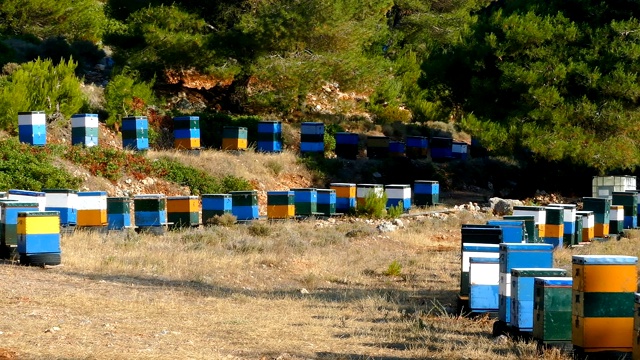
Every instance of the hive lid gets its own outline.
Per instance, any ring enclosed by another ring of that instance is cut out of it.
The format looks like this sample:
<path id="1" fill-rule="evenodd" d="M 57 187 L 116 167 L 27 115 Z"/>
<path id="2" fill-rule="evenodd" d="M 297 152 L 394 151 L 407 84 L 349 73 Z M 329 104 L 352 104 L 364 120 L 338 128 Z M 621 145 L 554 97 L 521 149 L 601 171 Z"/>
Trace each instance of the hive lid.
<path id="1" fill-rule="evenodd" d="M 499 245 L 497 244 L 493 244 L 473 243 L 463 243 L 462 246 L 462 251 L 473 252 L 499 252 Z"/>
<path id="2" fill-rule="evenodd" d="M 231 194 L 204 194 L 200 196 L 203 198 L 210 198 L 231 197 Z"/>
<path id="3" fill-rule="evenodd" d="M 27 196 L 40 197 L 44 197 L 46 193 L 42 192 L 25 190 L 10 189 L 7 193 L 11 195 L 20 195 Z"/>
<path id="4" fill-rule="evenodd" d="M 88 113 L 82 113 L 78 114 L 74 114 L 70 117 L 73 118 L 92 117 L 98 117 L 98 114 Z"/>
<path id="5" fill-rule="evenodd" d="M 428 180 L 415 180 L 414 183 L 418 183 L 433 184 L 438 184 L 438 181 Z"/>
<path id="6" fill-rule="evenodd" d="M 354 183 L 330 183 L 330 186 L 343 187 L 354 187 L 357 185 Z"/>
<path id="7" fill-rule="evenodd" d="M 634 256 L 616 255 L 573 255 L 572 260 L 572 264 L 597 265 L 603 264 L 604 265 L 637 264 L 638 258 Z"/>
<path id="8" fill-rule="evenodd" d="M 556 275 L 561 276 L 567 276 L 567 270 L 559 268 L 512 268 L 511 271 L 512 276 L 517 277 L 527 277 L 548 276 L 552 276 Z"/>
<path id="9" fill-rule="evenodd" d="M 298 191 L 302 192 L 307 191 L 311 192 L 312 191 L 317 191 L 317 189 L 315 188 L 290 188 L 291 191 Z"/>
<path id="10" fill-rule="evenodd" d="M 390 184 L 388 185 L 384 185 L 385 188 L 401 188 L 405 189 L 406 188 L 410 188 L 410 185 L 406 184 Z"/>
<path id="11" fill-rule="evenodd" d="M 571 277 L 535 277 L 534 281 L 536 285 L 537 284 L 543 284 L 547 286 L 556 286 L 571 287 L 573 282 L 573 278 Z"/>
<path id="12" fill-rule="evenodd" d="M 108 192 L 104 191 L 88 191 L 86 192 L 78 192 L 78 196 L 82 197 L 83 196 L 106 196 Z"/>
<path id="13" fill-rule="evenodd" d="M 197 199 L 200 197 L 196 196 L 169 196 L 168 195 L 167 200 L 190 200 Z"/>
<path id="14" fill-rule="evenodd" d="M 178 121 L 199 120 L 199 116 L 178 116 L 173 118 L 174 121 Z"/>
<path id="15" fill-rule="evenodd" d="M 333 189 L 317 189 L 315 190 L 319 193 L 335 193 L 335 190 Z"/>
<path id="16" fill-rule="evenodd" d="M 109 202 L 130 201 L 131 199 L 128 197 L 108 197 L 107 200 Z"/>
<path id="17" fill-rule="evenodd" d="M 480 263 L 495 264 L 499 264 L 500 261 L 499 258 L 495 258 L 475 257 L 471 257 L 469 260 L 470 263 Z"/>
<path id="18" fill-rule="evenodd" d="M 26 211 L 22 212 L 18 212 L 17 216 L 20 217 L 44 217 L 59 216 L 59 212 L 57 211 Z"/>
<path id="19" fill-rule="evenodd" d="M 381 184 L 357 184 L 357 187 L 364 188 L 380 188 L 384 186 Z"/>
<path id="20" fill-rule="evenodd" d="M 0 207 L 33 207 L 38 208 L 40 204 L 36 203 L 19 201 L 6 201 L 2 200 L 4 201 L 0 201 Z"/>
<path id="21" fill-rule="evenodd" d="M 49 193 L 60 193 L 75 194 L 79 192 L 77 190 L 69 189 L 43 189 L 44 194 Z"/>
<path id="22" fill-rule="evenodd" d="M 295 192 L 291 191 L 267 191 L 267 196 L 293 196 Z"/>
<path id="23" fill-rule="evenodd" d="M 140 194 L 134 196 L 134 199 L 159 199 L 167 197 L 163 194 Z"/>
<path id="24" fill-rule="evenodd" d="M 46 112 L 42 111 L 29 111 L 25 112 L 18 112 L 18 115 L 24 115 L 39 114 L 43 114 Z"/>
<path id="25" fill-rule="evenodd" d="M 588 215 L 592 215 L 595 213 L 592 211 L 577 211 L 576 214 L 579 215 L 587 216 Z"/>
<path id="26" fill-rule="evenodd" d="M 513 210 L 534 211 L 544 211 L 545 209 L 545 207 L 539 206 L 513 206 Z"/>
<path id="27" fill-rule="evenodd" d="M 536 251 L 545 250 L 552 251 L 554 247 L 552 244 L 536 243 L 500 243 L 500 250 L 510 251 L 515 250 L 521 250 Z"/>
<path id="28" fill-rule="evenodd" d="M 566 209 L 574 209 L 578 206 L 575 204 L 564 204 L 555 203 L 547 205 L 550 207 L 560 207 Z"/>

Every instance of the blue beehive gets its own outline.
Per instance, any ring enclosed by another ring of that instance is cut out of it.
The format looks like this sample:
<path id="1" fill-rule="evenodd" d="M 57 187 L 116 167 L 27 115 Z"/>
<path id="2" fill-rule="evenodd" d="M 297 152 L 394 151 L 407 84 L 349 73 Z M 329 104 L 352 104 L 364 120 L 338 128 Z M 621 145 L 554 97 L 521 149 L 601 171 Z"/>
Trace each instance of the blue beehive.
<path id="1" fill-rule="evenodd" d="M 317 212 L 325 216 L 330 216 L 336 213 L 336 204 L 337 200 L 336 191 L 332 189 L 317 189 Z"/>
<path id="2" fill-rule="evenodd" d="M 127 228 L 131 226 L 131 216 L 130 211 L 131 199 L 127 197 L 107 197 L 107 230 L 121 230 Z"/>
<path id="3" fill-rule="evenodd" d="M 463 160 L 467 160 L 468 156 L 468 144 L 464 142 L 462 142 L 452 141 L 452 147 L 451 154 L 453 158 L 454 159 Z"/>
<path id="4" fill-rule="evenodd" d="M 3 199 L 0 203 L 0 238 L 2 246 L 17 246 L 17 227 L 18 213 L 26 211 L 39 211 L 39 205 L 35 202 L 26 202 L 7 199 Z"/>
<path id="5" fill-rule="evenodd" d="M 525 222 L 517 220 L 489 220 L 486 225 L 493 225 L 498 226 L 503 229 L 503 243 L 525 243 L 527 238 Z"/>
<path id="6" fill-rule="evenodd" d="M 82 145 L 86 147 L 98 146 L 98 131 L 99 123 L 97 114 L 75 114 L 71 116 L 72 133 L 72 137 L 71 139 L 72 145 Z"/>
<path id="7" fill-rule="evenodd" d="M 45 197 L 45 211 L 57 211 L 59 214 L 60 225 L 64 227 L 75 226 L 77 222 L 78 200 L 78 194 L 77 190 L 65 189 L 44 189 Z"/>
<path id="8" fill-rule="evenodd" d="M 173 118 L 174 122 L 174 147 L 177 149 L 195 150 L 200 148 L 201 142 L 200 122 L 198 116 L 179 116 Z"/>
<path id="9" fill-rule="evenodd" d="M 337 132 L 335 135 L 335 153 L 337 157 L 347 159 L 356 159 L 359 151 L 359 136 L 357 133 L 343 132 Z"/>
<path id="10" fill-rule="evenodd" d="M 300 216 L 309 216 L 313 215 L 317 213 L 318 196 L 316 188 L 295 188 L 290 190 L 294 192 L 295 210 L 295 215 Z"/>
<path id="11" fill-rule="evenodd" d="M 477 258 L 483 257 L 490 258 L 499 259 L 499 244 L 470 243 L 463 243 L 462 246 L 460 288 L 460 296 L 469 296 L 469 276 L 470 258 L 474 257 Z"/>
<path id="12" fill-rule="evenodd" d="M 414 193 L 413 197 L 414 199 L 413 203 L 417 206 L 430 206 L 435 205 L 439 203 L 439 181 L 421 180 L 415 180 L 414 185 Z"/>
<path id="13" fill-rule="evenodd" d="M 123 148 L 127 148 L 139 151 L 146 150 L 149 148 L 148 129 L 148 121 L 146 116 L 135 116 L 131 117 L 126 117 L 122 119 L 122 123 L 121 130 L 122 134 Z"/>
<path id="14" fill-rule="evenodd" d="M 301 135 L 300 152 L 304 154 L 324 154 L 324 136 L 325 128 L 324 123 L 318 122 L 303 122 L 300 129 Z"/>
<path id="15" fill-rule="evenodd" d="M 428 154 L 428 138 L 421 136 L 408 136 L 405 138 L 406 148 L 406 156 L 412 159 L 426 158 Z"/>
<path id="16" fill-rule="evenodd" d="M 510 324 L 511 304 L 511 268 L 551 268 L 553 265 L 553 244 L 535 244 L 529 243 L 525 244 L 513 243 L 500 243 L 500 282 L 498 319 L 506 324 Z"/>
<path id="17" fill-rule="evenodd" d="M 262 121 L 258 123 L 257 130 L 257 151 L 264 152 L 282 152 L 282 123 L 277 121 Z"/>
<path id="18" fill-rule="evenodd" d="M 552 268 L 513 268 L 511 271 L 511 308 L 510 325 L 522 332 L 532 332 L 534 324 L 534 281 L 535 277 L 553 277 L 551 276 L 563 277 L 567 275 L 566 269 Z"/>
<path id="19" fill-rule="evenodd" d="M 449 160 L 453 158 L 452 150 L 453 140 L 452 138 L 437 137 L 433 137 L 430 142 L 431 156 L 432 160 L 437 161 Z"/>
<path id="20" fill-rule="evenodd" d="M 60 264 L 60 220 L 56 211 L 28 211 L 18 213 L 17 232 L 18 239 L 17 250 L 20 256 L 20 263 L 24 265 L 56 265 Z"/>
<path id="21" fill-rule="evenodd" d="M 405 212 L 410 210 L 411 206 L 411 190 L 410 185 L 398 184 L 391 184 L 389 185 L 385 185 L 384 189 L 387 196 L 387 201 L 386 208 L 388 209 L 392 206 L 401 206 Z"/>
<path id="22" fill-rule="evenodd" d="M 45 211 L 46 205 L 46 193 L 39 191 L 21 190 L 15 189 L 11 189 L 7 191 L 7 199 L 14 200 L 24 202 L 34 202 L 38 203 L 38 211 Z"/>
<path id="23" fill-rule="evenodd" d="M 36 146 L 44 146 L 46 143 L 46 116 L 44 111 L 32 111 L 28 112 L 18 112 L 18 122 L 19 140 L 20 142 Z"/>
<path id="24" fill-rule="evenodd" d="M 499 266 L 499 259 L 483 257 L 472 257 L 468 260 L 470 265 L 469 274 L 470 291 L 469 298 L 469 308 L 471 312 L 493 312 L 498 308 L 499 292 L 499 274 L 498 270 Z"/>
<path id="25" fill-rule="evenodd" d="M 559 207 L 563 208 L 563 241 L 564 245 L 568 246 L 578 244 L 575 242 L 576 236 L 576 230 L 577 208 L 576 204 L 549 204 L 550 207 Z"/>
<path id="26" fill-rule="evenodd" d="M 157 228 L 164 227 L 167 223 L 166 196 L 163 194 L 144 194 L 134 196 L 134 216 L 135 226 L 140 229 L 149 228 Z"/>
<path id="27" fill-rule="evenodd" d="M 389 144 L 389 155 L 392 157 L 401 157 L 405 156 L 405 145 L 403 142 L 395 141 L 390 141 Z"/>
<path id="28" fill-rule="evenodd" d="M 201 198 L 202 198 L 202 223 L 206 225 L 211 223 L 215 216 L 221 216 L 225 214 L 232 214 L 232 199 L 231 194 L 203 194 Z"/>
<path id="29" fill-rule="evenodd" d="M 246 221 L 255 220 L 259 218 L 258 204 L 257 191 L 234 191 L 230 192 L 232 199 L 232 214 L 236 217 L 238 221 Z"/>
<path id="30" fill-rule="evenodd" d="M 342 213 L 349 213 L 355 210 L 356 206 L 356 184 L 352 183 L 331 183 L 330 186 L 331 189 L 335 190 L 336 194 L 336 211 Z"/>

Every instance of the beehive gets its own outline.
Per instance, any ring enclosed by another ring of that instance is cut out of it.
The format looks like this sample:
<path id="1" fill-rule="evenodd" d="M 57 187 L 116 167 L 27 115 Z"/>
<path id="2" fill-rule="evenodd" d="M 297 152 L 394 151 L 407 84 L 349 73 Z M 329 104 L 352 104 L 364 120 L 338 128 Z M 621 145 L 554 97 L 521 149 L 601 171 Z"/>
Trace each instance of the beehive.
<path id="1" fill-rule="evenodd" d="M 167 225 L 168 220 L 167 215 L 167 200 L 165 194 L 143 194 L 134 196 L 133 203 L 134 201 L 134 216 L 135 226 L 139 229 L 143 230 L 149 228 L 161 228 Z"/>
<path id="2" fill-rule="evenodd" d="M 469 308 L 471 312 L 494 312 L 498 307 L 499 278 L 498 273 L 499 263 L 499 259 L 483 257 L 471 257 L 469 260 L 469 281 L 470 285 L 469 304 Z"/>
<path id="3" fill-rule="evenodd" d="M 634 336 L 632 340 L 633 341 L 632 352 L 632 360 L 640 360 L 640 294 L 636 293 L 634 297 L 634 327 L 633 334 Z"/>
<path id="4" fill-rule="evenodd" d="M 26 202 L 8 199 L 0 201 L 0 239 L 3 246 L 17 246 L 17 229 L 18 213 L 28 211 L 39 211 L 39 204 L 35 202 Z"/>
<path id="5" fill-rule="evenodd" d="M 223 129 L 222 150 L 243 150 L 247 149 L 248 145 L 248 131 L 246 127 L 228 126 L 224 126 Z"/>
<path id="6" fill-rule="evenodd" d="M 379 184 L 357 184 L 356 189 L 356 201 L 358 206 L 364 206 L 367 196 L 370 196 L 382 198 L 384 194 L 384 190 L 383 185 Z M 371 193 L 373 195 L 368 195 Z"/>
<path id="7" fill-rule="evenodd" d="M 317 212 L 322 215 L 327 216 L 333 216 L 336 212 L 336 203 L 337 199 L 336 195 L 336 191 L 332 189 L 317 189 Z"/>
<path id="8" fill-rule="evenodd" d="M 500 278 L 498 319 L 505 324 L 509 324 L 511 320 L 511 269 L 516 268 L 551 268 L 553 264 L 553 245 L 540 243 L 535 244 L 500 243 Z"/>
<path id="9" fill-rule="evenodd" d="M 460 284 L 460 296 L 469 296 L 469 278 L 470 258 L 474 257 L 479 258 L 483 257 L 497 259 L 499 258 L 499 244 L 466 243 L 462 243 L 461 269 Z"/>
<path id="10" fill-rule="evenodd" d="M 234 191 L 230 192 L 232 200 L 232 213 L 238 221 L 246 221 L 255 220 L 259 218 L 258 200 L 257 195 L 257 191 Z"/>
<path id="11" fill-rule="evenodd" d="M 538 239 L 543 240 L 545 236 L 546 212 L 544 207 L 536 206 L 513 206 L 513 216 L 534 216 L 536 225 L 538 230 Z"/>
<path id="12" fill-rule="evenodd" d="M 370 159 L 381 159 L 385 158 L 389 156 L 389 151 L 390 139 L 385 136 L 367 136 L 367 157 Z"/>
<path id="13" fill-rule="evenodd" d="M 577 208 L 575 204 L 559 204 L 555 203 L 553 204 L 549 204 L 550 207 L 560 207 L 564 209 L 563 216 L 563 243 L 565 246 L 576 245 L 577 243 L 575 237 L 576 232 L 575 225 L 577 213 Z"/>
<path id="14" fill-rule="evenodd" d="M 534 280 L 534 317 L 533 338 L 544 343 L 570 342 L 572 337 L 572 277 L 536 277 Z"/>
<path id="15" fill-rule="evenodd" d="M 617 235 L 617 234 L 621 234 L 624 229 L 624 206 L 620 205 L 611 205 L 610 210 L 609 233 Z"/>
<path id="16" fill-rule="evenodd" d="M 461 225 L 461 243 L 495 244 L 499 244 L 503 242 L 503 229 L 496 225 L 486 225 L 466 224 Z"/>
<path id="17" fill-rule="evenodd" d="M 638 192 L 634 190 L 635 191 L 615 192 L 612 193 L 612 205 L 622 205 L 624 208 L 624 220 L 623 229 L 632 229 L 637 228 L 638 204 Z"/>
<path id="18" fill-rule="evenodd" d="M 282 123 L 278 121 L 259 121 L 257 128 L 257 151 L 264 152 L 282 152 Z"/>
<path id="19" fill-rule="evenodd" d="M 194 150 L 201 148 L 201 133 L 199 117 L 197 116 L 179 116 L 173 118 L 174 124 L 174 148 L 179 149 Z"/>
<path id="20" fill-rule="evenodd" d="M 122 230 L 131 226 L 131 199 L 127 197 L 107 197 L 107 230 Z"/>
<path id="21" fill-rule="evenodd" d="M 359 150 L 359 135 L 355 133 L 345 132 L 337 132 L 335 135 L 335 153 L 337 157 L 347 159 L 356 160 Z"/>
<path id="22" fill-rule="evenodd" d="M 387 196 L 387 202 L 386 207 L 387 209 L 393 206 L 395 207 L 400 206 L 404 212 L 409 211 L 411 207 L 411 197 L 412 199 L 411 189 L 410 185 L 400 184 L 391 184 L 384 186 L 384 190 Z"/>
<path id="23" fill-rule="evenodd" d="M 390 141 L 389 144 L 389 156 L 392 157 L 404 157 L 405 155 L 405 145 L 403 142 L 395 141 Z"/>
<path id="24" fill-rule="evenodd" d="M 77 227 L 101 227 L 107 225 L 107 193 L 104 191 L 91 191 L 89 192 L 78 192 L 78 200 L 77 223 Z"/>
<path id="25" fill-rule="evenodd" d="M 315 214 L 318 212 L 317 209 L 318 196 L 316 188 L 294 188 L 289 190 L 294 191 L 295 207 L 295 215 L 300 216 L 310 216 Z"/>
<path id="26" fill-rule="evenodd" d="M 556 268 L 511 268 L 511 310 L 510 325 L 521 332 L 533 332 L 534 322 L 534 277 L 563 277 L 567 276 L 567 270 Z"/>
<path id="27" fill-rule="evenodd" d="M 564 209 L 560 207 L 555 207 L 549 206 L 545 207 L 546 217 L 544 243 L 551 244 L 555 247 L 562 247 L 564 240 Z"/>
<path id="28" fill-rule="evenodd" d="M 613 192 L 623 192 L 629 190 L 636 190 L 636 176 L 594 176 L 592 180 L 592 197 L 605 198 L 611 200 Z"/>
<path id="29" fill-rule="evenodd" d="M 295 200 L 293 191 L 267 191 L 267 219 L 287 219 L 291 218 L 295 216 Z"/>
<path id="30" fill-rule="evenodd" d="M 634 333 L 633 323 L 634 313 L 634 299 L 637 288 L 637 257 L 631 256 L 603 255 L 573 255 L 572 260 L 573 288 L 572 295 L 572 342 L 579 351 L 584 353 L 608 351 L 632 352 Z"/>
<path id="31" fill-rule="evenodd" d="M 205 225 L 209 225 L 213 220 L 215 216 L 221 216 L 225 214 L 232 214 L 232 198 L 231 194 L 202 194 L 202 223 Z"/>
<path id="32" fill-rule="evenodd" d="M 44 111 L 32 111 L 28 112 L 18 112 L 18 123 L 19 141 L 28 144 L 35 146 L 42 146 L 46 145 L 46 138 L 47 134 L 46 127 L 46 116 Z"/>
<path id="33" fill-rule="evenodd" d="M 453 142 L 453 138 L 436 137 L 432 137 L 430 141 L 430 152 L 432 160 L 437 161 L 449 160 L 453 158 L 452 150 Z"/>
<path id="34" fill-rule="evenodd" d="M 451 154 L 453 159 L 463 160 L 467 160 L 468 156 L 468 144 L 464 142 L 453 141 L 452 143 L 452 147 Z"/>
<path id="35" fill-rule="evenodd" d="M 65 189 L 44 189 L 45 197 L 45 211 L 57 211 L 59 215 L 60 224 L 62 227 L 75 226 L 77 222 L 77 217 L 78 199 L 77 190 Z"/>
<path id="36" fill-rule="evenodd" d="M 426 158 L 428 155 L 428 138 L 421 136 L 408 136 L 405 138 L 406 148 L 406 156 L 412 159 L 417 159 Z"/>
<path id="37" fill-rule="evenodd" d="M 173 229 L 193 227 L 197 227 L 200 223 L 199 219 L 200 203 L 198 196 L 171 196 L 166 198 L 167 219 L 169 224 L 169 228 Z"/>
<path id="38" fill-rule="evenodd" d="M 638 204 L 636 208 L 636 214 L 637 214 L 635 222 L 632 222 L 636 229 L 640 223 L 640 190 L 626 190 L 626 192 L 629 192 L 634 194 L 636 198 L 636 201 L 634 201 Z"/>
<path id="39" fill-rule="evenodd" d="M 20 255 L 27 255 L 49 253 L 60 253 L 60 221 L 57 211 L 21 211 L 17 213 L 17 250 Z"/>
<path id="40" fill-rule="evenodd" d="M 336 211 L 342 213 L 348 214 L 354 211 L 356 207 L 356 184 L 350 183 L 331 183 L 329 188 L 335 190 L 336 196 Z"/>
<path id="41" fill-rule="evenodd" d="M 526 231 L 525 222 L 521 220 L 488 220 L 486 225 L 491 225 L 498 226 L 502 229 L 503 233 L 503 237 L 502 242 L 507 243 L 522 243 L 526 242 Z"/>
<path id="42" fill-rule="evenodd" d="M 318 122 L 302 122 L 300 130 L 301 135 L 300 150 L 301 154 L 324 154 L 324 136 L 325 130 L 324 123 Z"/>
<path id="43" fill-rule="evenodd" d="M 583 200 L 583 211 L 592 211 L 594 214 L 594 238 L 606 238 L 609 234 L 609 230 L 610 212 L 611 200 L 606 198 L 584 197 Z"/>
<path id="44" fill-rule="evenodd" d="M 505 220 L 510 220 L 508 221 L 516 220 L 523 221 L 525 225 L 526 235 L 526 243 L 535 243 L 539 242 L 538 232 L 538 228 L 535 223 L 535 217 L 532 215 L 507 215 L 502 217 Z"/>
<path id="45" fill-rule="evenodd" d="M 121 128 L 123 148 L 139 151 L 147 150 L 149 147 L 148 121 L 146 116 L 132 116 L 130 117 L 126 117 L 122 119 L 122 124 Z"/>
<path id="46" fill-rule="evenodd" d="M 98 129 L 99 125 L 98 114 L 74 114 L 71 118 L 71 124 L 72 128 L 71 141 L 72 145 L 81 145 L 87 147 L 97 146 L 99 143 Z"/>
<path id="47" fill-rule="evenodd" d="M 595 217 L 593 211 L 577 211 L 577 217 L 578 221 L 581 220 L 581 226 L 582 228 L 580 242 L 588 242 L 592 241 L 594 237 L 595 223 Z"/>
<path id="48" fill-rule="evenodd" d="M 414 188 L 413 203 L 417 206 L 431 206 L 435 205 L 439 203 L 439 181 L 423 180 L 414 180 Z"/>
<path id="49" fill-rule="evenodd" d="M 10 189 L 7 193 L 7 197 L 9 200 L 13 200 L 30 203 L 34 202 L 38 204 L 38 211 L 45 211 L 46 207 L 46 195 L 44 192 L 23 190 Z"/>

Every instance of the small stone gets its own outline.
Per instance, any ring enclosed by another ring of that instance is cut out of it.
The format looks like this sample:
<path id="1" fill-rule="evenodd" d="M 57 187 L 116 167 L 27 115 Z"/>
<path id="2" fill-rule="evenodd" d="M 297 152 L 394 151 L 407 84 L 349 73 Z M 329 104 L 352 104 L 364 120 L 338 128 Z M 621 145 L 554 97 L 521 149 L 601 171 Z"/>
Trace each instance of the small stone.
<path id="1" fill-rule="evenodd" d="M 505 335 L 500 335 L 492 340 L 494 341 L 492 342 L 499 344 L 503 344 L 508 342 L 509 340 L 509 338 Z"/>
<path id="2" fill-rule="evenodd" d="M 309 294 L 309 291 L 307 289 L 303 288 L 300 290 L 301 295 L 302 294 Z"/>
<path id="3" fill-rule="evenodd" d="M 394 225 L 400 228 L 403 228 L 404 226 L 404 224 L 402 220 L 398 219 L 394 219 L 392 223 Z"/>

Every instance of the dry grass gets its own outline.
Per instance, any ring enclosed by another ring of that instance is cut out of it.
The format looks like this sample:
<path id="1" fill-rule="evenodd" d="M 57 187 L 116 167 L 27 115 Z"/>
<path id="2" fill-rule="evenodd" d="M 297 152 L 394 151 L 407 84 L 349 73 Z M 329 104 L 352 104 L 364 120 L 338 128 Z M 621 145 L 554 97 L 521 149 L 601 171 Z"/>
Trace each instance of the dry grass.
<path id="1" fill-rule="evenodd" d="M 128 359 L 132 358 L 251 359 L 423 359 L 568 359 L 554 350 L 538 355 L 534 345 L 518 341 L 495 342 L 490 336 L 492 320 L 481 318 L 470 319 L 452 315 L 459 282 L 459 227 L 461 223 L 482 221 L 477 214 L 461 212 L 441 219 L 429 217 L 410 219 L 404 228 L 392 233 L 378 234 L 374 224 L 354 220 L 332 224 L 322 221 L 265 223 L 196 229 L 156 236 L 131 233 L 105 234 L 82 232 L 63 238 L 63 266 L 46 269 L 22 267 L 9 264 L 0 265 L 3 289 L 0 293 L 0 354 L 22 359 L 65 358 Z M 618 242 L 598 243 L 588 248 L 558 251 L 557 262 L 566 267 L 572 252 L 592 251 L 600 253 L 639 252 L 632 240 L 624 239 Z M 396 276 L 384 275 L 394 260 L 403 266 Z"/>

